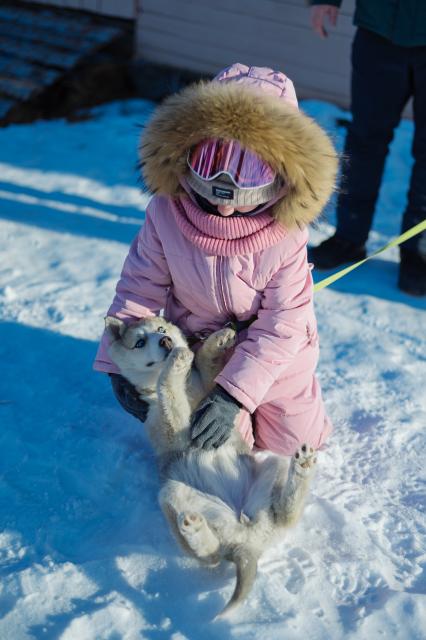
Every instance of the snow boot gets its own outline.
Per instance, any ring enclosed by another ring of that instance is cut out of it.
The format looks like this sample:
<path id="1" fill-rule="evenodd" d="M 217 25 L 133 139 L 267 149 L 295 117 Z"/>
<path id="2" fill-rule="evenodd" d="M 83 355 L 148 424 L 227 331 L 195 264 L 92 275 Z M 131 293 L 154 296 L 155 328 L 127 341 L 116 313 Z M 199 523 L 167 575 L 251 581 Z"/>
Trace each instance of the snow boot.
<path id="1" fill-rule="evenodd" d="M 366 250 L 365 245 L 361 245 L 355 244 L 335 234 L 335 235 L 326 240 L 317 246 L 309 249 L 309 260 L 313 262 L 315 267 L 320 270 L 331 269 L 346 264 L 364 259 L 366 256 Z"/>
<path id="2" fill-rule="evenodd" d="M 401 291 L 414 296 L 426 296 L 426 255 L 425 257 L 413 251 L 401 250 L 400 255 L 400 266 L 399 271 L 398 286 Z"/>

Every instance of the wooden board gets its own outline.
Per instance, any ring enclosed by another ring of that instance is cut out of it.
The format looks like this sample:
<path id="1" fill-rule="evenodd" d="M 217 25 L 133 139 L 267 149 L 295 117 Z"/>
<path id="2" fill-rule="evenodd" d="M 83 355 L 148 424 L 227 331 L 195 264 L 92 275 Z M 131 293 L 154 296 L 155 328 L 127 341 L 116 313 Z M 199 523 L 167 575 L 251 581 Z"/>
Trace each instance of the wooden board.
<path id="1" fill-rule="evenodd" d="M 38 95 L 86 57 L 116 38 L 123 34 L 123 26 L 111 24 L 111 20 L 75 11 L 59 11 L 45 7 L 16 2 L 12 4 L 1 4 L 0 9 L 0 121 L 18 102 L 28 100 Z"/>
<path id="2" fill-rule="evenodd" d="M 93 12 L 102 15 L 106 15 L 129 19 L 134 19 L 137 5 L 137 0 L 40 0 L 27 0 L 27 2 L 37 2 L 38 4 L 42 4 L 64 8 L 70 8 Z"/>

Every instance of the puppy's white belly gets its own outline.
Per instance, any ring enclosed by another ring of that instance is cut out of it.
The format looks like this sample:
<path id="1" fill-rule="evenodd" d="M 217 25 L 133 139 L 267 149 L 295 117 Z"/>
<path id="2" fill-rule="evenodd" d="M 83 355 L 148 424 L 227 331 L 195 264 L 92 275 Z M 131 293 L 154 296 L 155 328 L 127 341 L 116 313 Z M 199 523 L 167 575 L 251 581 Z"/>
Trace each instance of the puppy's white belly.
<path id="1" fill-rule="evenodd" d="M 273 468 L 270 473 L 263 472 L 259 475 L 259 467 L 252 456 L 237 454 L 233 447 L 225 445 L 218 450 L 205 452 L 197 450 L 187 452 L 170 466 L 167 475 L 171 479 L 179 481 L 189 486 L 210 498 L 218 499 L 227 505 L 238 517 L 243 513 L 251 519 L 260 509 L 269 507 L 270 497 L 276 474 Z"/>

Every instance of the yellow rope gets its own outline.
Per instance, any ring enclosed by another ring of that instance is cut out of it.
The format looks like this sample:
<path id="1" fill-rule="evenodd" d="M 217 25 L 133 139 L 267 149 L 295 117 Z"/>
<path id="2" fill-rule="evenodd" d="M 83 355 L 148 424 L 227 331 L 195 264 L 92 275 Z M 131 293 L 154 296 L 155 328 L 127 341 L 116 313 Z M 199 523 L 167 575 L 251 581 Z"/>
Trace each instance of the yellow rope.
<path id="1" fill-rule="evenodd" d="M 426 219 L 421 222 L 391 241 L 381 248 L 377 250 L 367 257 L 362 260 L 351 265 L 320 281 L 314 285 L 314 291 L 317 292 L 333 283 L 364 263 L 380 253 L 390 248 L 401 244 L 412 237 L 425 230 L 426 230 Z"/>

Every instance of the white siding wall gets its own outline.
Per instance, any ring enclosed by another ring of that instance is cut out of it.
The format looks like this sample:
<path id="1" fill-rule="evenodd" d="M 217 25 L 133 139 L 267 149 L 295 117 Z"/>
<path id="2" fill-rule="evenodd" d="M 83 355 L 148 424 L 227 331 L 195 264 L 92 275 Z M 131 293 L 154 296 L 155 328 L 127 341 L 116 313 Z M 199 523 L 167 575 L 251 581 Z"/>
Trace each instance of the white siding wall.
<path id="1" fill-rule="evenodd" d="M 39 4 L 55 6 L 65 8 L 71 8 L 89 11 L 96 13 L 130 19 L 135 18 L 136 14 L 136 9 L 138 0 L 26 0 L 29 2 Z"/>
<path id="2" fill-rule="evenodd" d="M 212 73 L 236 61 L 251 65 L 268 66 L 282 70 L 294 81 L 299 97 L 317 97 L 327 99 L 343 106 L 349 105 L 350 51 L 354 29 L 352 22 L 355 0 L 344 0 L 340 14 L 337 29 L 330 30 L 330 37 L 322 41 L 310 28 L 310 11 L 305 0 L 138 0 L 137 31 L 137 56 L 149 61 L 188 69 L 199 72 Z"/>

